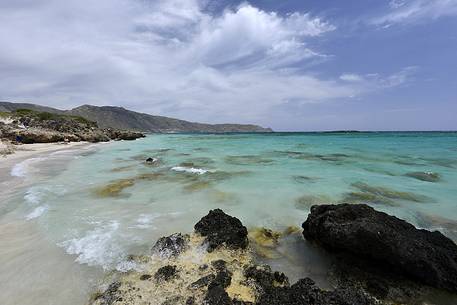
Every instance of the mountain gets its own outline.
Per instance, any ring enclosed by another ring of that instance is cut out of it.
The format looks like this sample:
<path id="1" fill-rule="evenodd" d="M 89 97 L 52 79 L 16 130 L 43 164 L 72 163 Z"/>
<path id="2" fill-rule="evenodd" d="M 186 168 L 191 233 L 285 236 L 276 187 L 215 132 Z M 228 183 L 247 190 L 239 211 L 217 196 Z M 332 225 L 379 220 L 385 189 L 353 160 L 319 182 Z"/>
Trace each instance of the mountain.
<path id="1" fill-rule="evenodd" d="M 133 130 L 148 132 L 164 133 L 179 132 L 206 132 L 213 133 L 236 132 L 271 132 L 271 129 L 249 124 L 207 124 L 191 122 L 167 117 L 153 115 L 131 111 L 121 107 L 84 105 L 70 110 L 61 110 L 34 104 L 18 103 L 0 102 L 0 111 L 8 112 L 20 109 L 30 109 L 35 111 L 55 113 L 55 114 L 79 116 L 91 121 L 96 122 L 100 128 L 111 128 Z"/>

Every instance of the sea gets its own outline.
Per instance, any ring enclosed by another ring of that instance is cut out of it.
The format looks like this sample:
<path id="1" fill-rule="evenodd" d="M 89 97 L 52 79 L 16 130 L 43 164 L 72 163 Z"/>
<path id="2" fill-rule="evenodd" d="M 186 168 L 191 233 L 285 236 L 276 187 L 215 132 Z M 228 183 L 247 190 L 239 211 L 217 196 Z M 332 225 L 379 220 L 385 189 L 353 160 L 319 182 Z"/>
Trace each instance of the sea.
<path id="1" fill-rule="evenodd" d="M 306 219 L 313 204 L 365 203 L 379 210 L 406 220 L 419 228 L 439 231 L 457 242 L 457 133 L 449 132 L 330 132 L 325 133 L 197 134 L 153 134 L 135 141 L 122 141 L 89 146 L 78 150 L 65 150 L 24 160 L 14 166 L 9 174 L 9 179 L 0 184 L 1 192 L 8 195 L 0 205 L 0 304 L 86 304 L 91 294 L 113 274 L 138 268 L 128 255 L 148 254 L 153 244 L 159 237 L 178 232 L 191 232 L 195 223 L 210 210 L 218 208 L 240 219 L 248 229 L 265 228 L 281 232 L 291 227 L 299 229 Z M 325 251 L 306 242 L 299 233 L 282 238 L 278 247 L 265 255 L 259 255 L 257 259 L 288 275 L 292 282 L 306 276 L 313 278 L 321 287 L 331 288 L 328 278 L 330 259 Z M 427 301 L 431 304 L 457 304 L 455 296 L 446 296 Z M 20 181 L 22 186 L 8 193 L 12 181 Z"/>

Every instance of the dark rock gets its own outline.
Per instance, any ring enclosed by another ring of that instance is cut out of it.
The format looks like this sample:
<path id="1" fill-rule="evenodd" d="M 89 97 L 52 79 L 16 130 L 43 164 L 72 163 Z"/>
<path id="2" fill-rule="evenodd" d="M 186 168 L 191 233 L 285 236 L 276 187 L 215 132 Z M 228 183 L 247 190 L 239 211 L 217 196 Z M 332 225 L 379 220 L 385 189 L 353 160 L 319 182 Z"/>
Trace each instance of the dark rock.
<path id="1" fill-rule="evenodd" d="M 235 299 L 231 302 L 233 302 L 233 305 L 253 305 L 254 303 L 246 301 L 243 301 Z"/>
<path id="2" fill-rule="evenodd" d="M 184 297 L 178 296 L 170 296 L 172 297 L 168 297 L 161 305 L 171 305 L 182 304 L 183 298 Z"/>
<path id="3" fill-rule="evenodd" d="M 259 305 L 346 305 L 368 305 L 375 304 L 373 299 L 367 296 L 361 291 L 357 289 L 339 289 L 332 291 L 324 291 L 317 287 L 314 282 L 308 278 L 302 279 L 293 285 L 289 287 L 287 278 L 284 274 L 276 273 L 272 273 L 268 267 L 259 268 L 255 266 L 245 269 L 245 276 L 254 280 L 259 288 L 259 296 L 256 304 Z"/>
<path id="4" fill-rule="evenodd" d="M 190 285 L 190 288 L 193 289 L 197 289 L 208 286 L 216 277 L 214 274 L 210 274 L 210 275 L 205 276 L 194 282 Z"/>
<path id="5" fill-rule="evenodd" d="M 430 293 L 431 287 L 414 282 L 399 274 L 391 272 L 390 268 L 381 268 L 373 264 L 372 260 L 345 254 L 338 254 L 333 258 L 334 262 L 332 264 L 329 272 L 330 280 L 338 287 L 349 289 L 355 287 L 363 289 L 371 295 L 379 299 L 385 300 L 390 303 L 399 304 L 416 304 L 418 300 Z"/>
<path id="6" fill-rule="evenodd" d="M 168 258 L 175 257 L 187 249 L 188 245 L 188 241 L 189 235 L 183 235 L 179 233 L 175 233 L 175 234 L 165 237 L 160 238 L 152 248 L 153 253 L 160 256 L 164 258 Z"/>
<path id="7" fill-rule="evenodd" d="M 221 286 L 215 286 L 208 289 L 208 290 L 205 296 L 203 304 L 206 305 L 232 305 L 233 303 L 228 294 Z"/>
<path id="8" fill-rule="evenodd" d="M 217 261 L 212 261 L 211 263 L 212 267 L 218 271 L 221 271 L 226 270 L 226 262 L 223 260 L 215 260 Z"/>
<path id="9" fill-rule="evenodd" d="M 265 265 L 266 266 L 251 266 L 245 269 L 244 272 L 245 277 L 255 280 L 255 281 L 262 290 L 267 290 L 272 287 L 277 286 L 289 286 L 288 278 L 282 273 L 276 272 L 272 272 L 269 266 Z"/>
<path id="10" fill-rule="evenodd" d="M 199 270 L 201 270 L 202 271 L 207 269 L 208 267 L 208 265 L 206 264 L 201 265 L 199 266 Z"/>
<path id="11" fill-rule="evenodd" d="M 209 285 L 209 289 L 210 289 L 215 286 L 219 286 L 225 289 L 225 288 L 229 287 L 231 283 L 232 275 L 229 271 L 225 270 L 217 273 L 217 274 L 213 281 L 211 281 Z"/>
<path id="12" fill-rule="evenodd" d="M 306 239 L 317 242 L 329 251 L 348 253 L 357 257 L 367 258 L 380 268 L 386 268 L 399 272 L 404 275 L 428 285 L 453 291 L 457 291 L 457 246 L 449 239 L 440 233 L 417 229 L 412 225 L 400 219 L 375 210 L 367 205 L 329 205 L 313 206 L 307 220 L 303 224 L 303 234 Z"/>
<path id="13" fill-rule="evenodd" d="M 195 298 L 193 297 L 189 297 L 186 301 L 185 305 L 186 304 L 187 305 L 191 305 L 195 304 Z"/>
<path id="14" fill-rule="evenodd" d="M 118 290 L 120 289 L 121 283 L 119 282 L 112 282 L 104 292 L 95 298 L 95 300 L 99 300 L 101 305 L 110 305 L 117 301 L 121 301 L 123 299 L 122 298 Z"/>
<path id="15" fill-rule="evenodd" d="M 177 275 L 177 271 L 176 266 L 168 265 L 158 269 L 154 276 L 155 279 L 161 281 L 161 280 L 165 281 L 169 281 L 171 279 L 175 278 Z"/>
<path id="16" fill-rule="evenodd" d="M 148 274 L 144 274 L 140 276 L 140 280 L 144 281 L 145 280 L 149 280 L 152 276 Z"/>
<path id="17" fill-rule="evenodd" d="M 245 249 L 248 244 L 247 234 L 248 234 L 246 227 L 244 227 L 239 219 L 228 215 L 218 208 L 210 211 L 208 215 L 204 216 L 194 227 L 196 232 L 206 237 L 206 241 L 208 244 L 208 252 L 211 252 L 219 246 L 224 245 L 232 249 Z"/>
<path id="18" fill-rule="evenodd" d="M 146 159 L 146 162 L 149 163 L 153 163 L 154 161 L 154 159 L 150 157 Z"/>

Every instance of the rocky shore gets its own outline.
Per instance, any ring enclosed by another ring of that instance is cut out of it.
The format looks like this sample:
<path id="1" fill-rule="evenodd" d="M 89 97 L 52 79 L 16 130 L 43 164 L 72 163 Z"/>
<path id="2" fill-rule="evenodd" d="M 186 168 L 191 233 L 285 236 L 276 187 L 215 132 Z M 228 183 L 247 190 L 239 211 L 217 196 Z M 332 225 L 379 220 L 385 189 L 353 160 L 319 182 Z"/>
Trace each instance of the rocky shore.
<path id="1" fill-rule="evenodd" d="M 173 304 L 240 305 L 245 304 L 274 305 L 359 305 L 382 304 L 423 304 L 424 295 L 434 291 L 453 294 L 457 291 L 457 245 L 440 233 L 417 229 L 409 223 L 361 204 L 313 206 L 307 220 L 303 224 L 303 236 L 310 242 L 329 251 L 335 262 L 331 275 L 334 290 L 321 290 L 311 278 L 303 278 L 292 284 L 284 273 L 272 271 L 269 266 L 256 264 L 254 244 L 257 240 L 248 239 L 248 231 L 239 220 L 218 209 L 211 211 L 196 224 L 192 234 L 178 233 L 159 239 L 152 248 L 150 256 L 130 256 L 131 262 L 137 266 L 136 271 L 121 274 L 102 291 L 93 295 L 90 305 L 125 304 L 146 304 L 169 305 Z M 277 234 L 264 229 L 259 242 L 275 243 Z"/>
<path id="2" fill-rule="evenodd" d="M 135 131 L 107 128 L 103 129 L 98 127 L 96 123 L 77 116 L 58 115 L 45 112 L 37 112 L 24 109 L 13 112 L 6 112 L 0 113 L 0 139 L 6 141 L 17 142 L 25 144 L 40 143 L 69 142 L 76 142 L 85 141 L 94 143 L 99 142 L 106 142 L 112 140 L 132 140 L 146 136 L 143 134 Z"/>

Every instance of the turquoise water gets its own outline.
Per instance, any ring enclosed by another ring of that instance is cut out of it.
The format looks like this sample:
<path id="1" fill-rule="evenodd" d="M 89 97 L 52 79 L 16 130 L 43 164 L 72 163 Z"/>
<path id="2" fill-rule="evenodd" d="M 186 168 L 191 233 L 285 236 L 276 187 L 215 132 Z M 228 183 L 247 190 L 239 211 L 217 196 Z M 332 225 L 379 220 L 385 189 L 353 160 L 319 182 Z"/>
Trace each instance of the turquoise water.
<path id="1" fill-rule="evenodd" d="M 306 218 L 312 204 L 348 202 L 365 202 L 378 209 L 405 219 L 419 227 L 440 231 L 457 241 L 457 133 L 362 133 L 346 134 L 278 133 L 272 134 L 193 135 L 154 135 L 132 142 L 119 142 L 101 145 L 78 153 L 66 153 L 16 166 L 12 174 L 18 176 L 32 175 L 34 167 L 41 175 L 2 206 L 0 222 L 17 218 L 30 225 L 41 234 L 46 243 L 54 246 L 63 258 L 90 270 L 89 274 L 95 279 L 114 270 L 128 270 L 136 267 L 126 259 L 129 254 L 146 253 L 158 237 L 176 232 L 190 232 L 197 221 L 211 209 L 219 208 L 241 219 L 248 228 L 265 227 L 276 230 L 283 230 L 289 226 L 299 226 Z M 273 257 L 259 258 L 286 272 L 293 279 L 309 275 L 325 286 L 328 263 L 321 251 L 308 245 L 298 235 L 285 238 Z M 417 179 L 417 173 L 432 173 L 436 181 L 432 182 Z M 152 163 L 143 162 L 149 157 L 154 158 Z"/>

